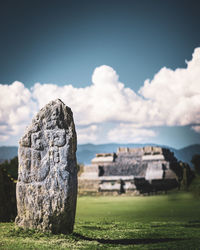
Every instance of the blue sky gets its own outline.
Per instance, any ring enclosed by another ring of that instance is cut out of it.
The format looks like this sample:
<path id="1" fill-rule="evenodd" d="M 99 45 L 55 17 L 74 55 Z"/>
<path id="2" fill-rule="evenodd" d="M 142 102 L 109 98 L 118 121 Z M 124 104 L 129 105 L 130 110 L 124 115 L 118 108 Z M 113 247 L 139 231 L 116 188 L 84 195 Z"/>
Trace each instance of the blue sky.
<path id="1" fill-rule="evenodd" d="M 151 142 L 163 144 L 179 148 L 200 141 L 199 124 L 198 101 L 193 101 L 197 98 L 200 83 L 199 79 L 191 85 L 193 98 L 184 109 L 184 103 L 176 102 L 179 107 L 170 119 L 170 123 L 158 114 L 158 122 L 156 122 L 156 112 L 168 114 L 173 107 L 169 105 L 169 111 L 163 106 L 159 98 L 152 95 L 151 90 L 159 89 L 159 81 L 165 81 L 163 92 L 167 84 L 169 71 L 165 80 L 161 76 L 153 83 L 154 76 L 165 67 L 175 72 L 176 69 L 186 69 L 185 78 L 190 79 L 181 86 L 185 89 L 193 79 L 198 79 L 198 72 L 194 70 L 195 66 L 189 70 L 185 60 L 193 62 L 192 55 L 195 49 L 200 46 L 200 34 L 199 1 L 163 1 L 159 0 L 137 1 L 98 0 L 88 1 L 49 1 L 10 1 L 1 1 L 0 14 L 0 28 L 1 32 L 0 47 L 0 82 L 1 92 L 4 97 L 10 93 L 10 98 L 0 104 L 0 145 L 16 145 L 19 138 L 22 134 L 26 123 L 30 123 L 32 116 L 51 98 L 57 97 L 52 92 L 56 92 L 59 98 L 66 85 L 72 85 L 72 93 L 70 97 L 70 88 L 65 91 L 64 102 L 74 110 L 75 119 L 78 133 L 79 143 L 130 142 Z M 156 108 L 150 119 L 143 109 L 134 110 L 134 100 L 139 107 L 147 106 L 147 102 L 137 101 L 141 94 L 143 99 L 155 100 L 148 106 L 152 110 Z M 95 85 L 92 80 L 95 70 L 104 64 L 111 68 L 103 67 L 101 73 L 107 76 Z M 174 73 L 174 79 L 171 85 L 177 86 L 179 92 L 181 84 L 178 74 Z M 152 84 L 152 88 L 147 86 L 142 94 L 138 92 L 144 85 L 146 78 Z M 187 94 L 182 92 L 177 98 L 173 91 L 171 96 L 181 101 L 181 94 L 185 97 L 185 105 L 188 101 Z M 93 84 L 100 93 L 101 100 L 96 100 L 94 97 Z M 112 95 L 112 91 L 118 97 L 112 102 L 105 98 L 108 95 Z M 120 117 L 113 107 L 114 103 L 125 114 Z M 125 99 L 134 118 L 130 118 L 125 107 Z M 113 115 L 98 113 L 102 106 L 103 112 L 106 107 Z M 127 94 L 127 87 L 137 94 L 136 98 Z M 110 86 L 119 86 L 120 82 L 124 84 L 124 88 L 116 90 Z M 46 88 L 50 91 L 41 92 L 45 83 L 52 84 Z M 108 86 L 106 82 L 109 74 L 113 77 Z M 87 102 L 86 94 L 96 103 Z M 171 103 L 170 99 L 166 97 L 166 106 Z M 80 94 L 79 88 L 83 88 L 85 94 Z M 145 112 L 144 117 L 138 118 L 141 112 Z M 100 91 L 110 87 L 110 92 Z M 52 90 L 54 86 L 60 87 L 56 91 Z M 190 111 L 193 118 L 186 117 Z M 11 87 L 16 80 L 19 83 Z M 11 88 L 2 89 L 7 85 Z M 88 110 L 94 105 L 93 111 Z M 36 88 L 34 83 L 40 83 Z M 120 76 L 116 81 L 115 75 Z M 181 116 L 187 118 L 181 120 Z M 17 118 L 13 114 L 18 114 Z M 89 86 L 90 90 L 86 90 Z"/>

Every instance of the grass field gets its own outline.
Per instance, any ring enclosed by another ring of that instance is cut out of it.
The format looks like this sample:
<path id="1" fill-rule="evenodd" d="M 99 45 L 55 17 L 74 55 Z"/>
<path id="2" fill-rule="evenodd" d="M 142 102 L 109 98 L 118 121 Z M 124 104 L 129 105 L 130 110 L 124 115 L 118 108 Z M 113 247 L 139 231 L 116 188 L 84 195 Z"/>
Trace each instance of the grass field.
<path id="1" fill-rule="evenodd" d="M 0 248 L 3 249 L 113 249 L 200 249 L 200 200 L 194 198 L 188 193 L 180 193 L 167 195 L 138 197 L 127 197 L 123 196 L 111 197 L 79 197 L 78 202 L 75 229 L 73 234 L 68 236 L 64 235 L 54 235 L 31 230 L 23 231 L 25 230 L 15 228 L 14 223 L 0 223 Z"/>

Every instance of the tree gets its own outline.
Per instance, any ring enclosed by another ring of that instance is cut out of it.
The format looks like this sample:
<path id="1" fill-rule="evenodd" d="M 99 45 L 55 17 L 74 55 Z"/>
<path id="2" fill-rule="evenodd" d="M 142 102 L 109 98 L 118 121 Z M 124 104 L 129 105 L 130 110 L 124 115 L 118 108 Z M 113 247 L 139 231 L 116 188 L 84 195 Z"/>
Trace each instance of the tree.
<path id="1" fill-rule="evenodd" d="M 0 222 L 6 222 L 12 220 L 16 217 L 17 210 L 16 205 L 16 184 L 18 167 L 18 158 L 16 157 L 14 158 L 8 162 L 9 161 L 6 161 L 0 164 Z"/>
<path id="2" fill-rule="evenodd" d="M 178 187 L 184 190 L 187 190 L 193 179 L 195 175 L 194 176 L 194 171 L 192 171 L 190 167 L 187 163 L 181 162 L 179 162 L 181 169 L 180 167 L 181 171 L 181 175 L 179 177 L 179 184 L 181 185 Z"/>
<path id="3" fill-rule="evenodd" d="M 196 154 L 195 156 L 194 154 L 191 161 L 194 166 L 195 172 L 196 174 L 200 175 L 200 154 Z"/>
<path id="4" fill-rule="evenodd" d="M 17 156 L 15 157 L 8 162 L 7 160 L 4 162 L 0 164 L 0 168 L 4 169 L 8 174 L 9 176 L 15 180 L 17 180 L 18 176 L 18 158 Z"/>

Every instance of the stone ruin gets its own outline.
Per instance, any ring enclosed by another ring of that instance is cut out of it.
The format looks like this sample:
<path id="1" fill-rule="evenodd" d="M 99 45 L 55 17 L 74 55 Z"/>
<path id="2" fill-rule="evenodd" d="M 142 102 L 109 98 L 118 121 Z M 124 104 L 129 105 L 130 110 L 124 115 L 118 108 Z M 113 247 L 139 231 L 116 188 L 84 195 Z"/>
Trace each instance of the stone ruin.
<path id="1" fill-rule="evenodd" d="M 18 153 L 19 161 L 18 180 L 16 189 L 17 205 L 18 214 L 15 221 L 18 226 L 25 228 L 32 228 L 55 233 L 71 233 L 73 229 L 75 217 L 77 193 L 77 175 L 76 152 L 77 143 L 72 111 L 60 99 L 52 101 L 39 111 L 39 113 L 33 118 L 32 123 L 27 129 L 24 135 L 20 140 Z"/>
<path id="2" fill-rule="evenodd" d="M 90 192 L 96 192 L 109 193 L 113 192 L 120 193 L 129 193 L 133 194 L 146 193 L 152 193 L 160 191 L 166 191 L 178 187 L 182 169 L 179 163 L 172 152 L 166 148 L 151 146 L 146 146 L 142 148 L 118 148 L 117 153 L 106 153 L 96 154 L 96 156 L 91 162 L 92 164 L 88 166 L 84 166 L 83 171 L 79 179 L 79 193 Z"/>

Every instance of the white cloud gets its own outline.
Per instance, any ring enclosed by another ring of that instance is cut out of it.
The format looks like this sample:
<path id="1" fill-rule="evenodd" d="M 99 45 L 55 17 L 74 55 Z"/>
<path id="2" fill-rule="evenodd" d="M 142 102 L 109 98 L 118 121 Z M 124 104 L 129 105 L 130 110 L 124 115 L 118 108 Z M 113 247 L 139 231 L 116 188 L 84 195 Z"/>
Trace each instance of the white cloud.
<path id="1" fill-rule="evenodd" d="M 200 125 L 196 125 L 198 126 L 192 126 L 191 129 L 198 133 L 200 133 Z"/>
<path id="2" fill-rule="evenodd" d="M 94 125 L 89 126 L 84 128 L 78 128 L 76 129 L 77 135 L 77 139 L 79 144 L 82 144 L 86 142 L 89 143 L 96 142 L 98 139 L 98 126 Z"/>
<path id="3" fill-rule="evenodd" d="M 2 142 L 7 140 L 9 137 L 8 135 L 0 135 L 0 141 L 2 141 Z"/>
<path id="4" fill-rule="evenodd" d="M 125 124 L 121 123 L 113 129 L 109 131 L 108 136 L 108 140 L 111 142 L 123 143 L 124 142 L 128 143 L 135 142 L 148 142 L 151 138 L 156 136 L 156 134 L 153 130 L 140 128 L 135 127 L 135 125 L 131 124 Z"/>
<path id="5" fill-rule="evenodd" d="M 106 140 L 111 140 L 116 141 L 117 139 L 126 141 L 130 139 L 129 133 L 125 131 L 130 131 L 133 140 L 140 140 L 140 138 L 155 136 L 152 130 L 148 130 L 148 127 L 157 126 L 170 126 L 196 124 L 200 124 L 200 48 L 196 48 L 194 52 L 191 61 L 187 62 L 187 68 L 172 70 L 164 67 L 157 73 L 151 81 L 147 79 L 137 94 L 131 89 L 126 87 L 120 82 L 117 74 L 113 68 L 105 65 L 96 68 L 92 76 L 92 84 L 84 88 L 76 88 L 71 85 L 59 86 L 52 84 L 44 84 L 36 83 L 29 91 L 21 82 L 15 82 L 10 85 L 0 85 L 0 133 L 2 139 L 7 140 L 7 137 L 23 133 L 24 126 L 29 123 L 35 111 L 42 107 L 52 99 L 60 98 L 67 105 L 71 107 L 74 114 L 75 122 L 78 127 L 84 127 L 84 129 L 78 129 L 78 133 L 79 143 L 90 142 L 94 142 L 98 143 L 99 138 L 97 135 L 99 132 L 97 125 L 112 122 L 116 124 L 108 134 Z M 122 134 L 120 139 L 117 131 L 121 131 Z"/>
<path id="6" fill-rule="evenodd" d="M 188 125 L 194 123 L 200 123 L 200 48 L 195 49 L 195 50 L 191 61 L 187 62 L 187 68 L 183 69 L 177 69 L 174 71 L 165 67 L 160 70 L 154 77 L 152 81 L 146 80 L 143 87 L 140 89 L 139 93 L 151 103 L 150 108 L 154 111 L 153 115 L 148 118 L 152 126 L 158 121 L 161 125 L 175 126 L 176 125 Z"/>
<path id="7" fill-rule="evenodd" d="M 77 125 L 88 125 L 94 123 L 100 123 L 110 121 L 120 121 L 129 120 L 129 110 L 131 109 L 130 105 L 133 106 L 132 110 L 137 111 L 137 108 L 139 108 L 139 101 L 141 98 L 135 94 L 133 90 L 124 87 L 124 84 L 120 83 L 118 79 L 118 75 L 116 73 L 111 67 L 103 65 L 95 69 L 92 78 L 93 84 L 85 88 L 75 88 L 71 85 L 66 85 L 62 87 L 57 86 L 53 84 L 44 84 L 42 85 L 38 83 L 34 85 L 33 90 L 33 96 L 38 102 L 40 107 L 42 107 L 51 100 L 56 98 L 60 98 L 68 105 L 72 108 L 75 118 Z M 134 105 L 131 104 L 134 102 Z"/>
<path id="8" fill-rule="evenodd" d="M 23 130 L 28 124 L 27 123 L 31 118 L 33 114 L 36 110 L 36 104 L 32 101 L 31 96 L 31 92 L 26 88 L 24 86 L 21 82 L 15 81 L 13 84 L 9 85 L 4 85 L 0 84 L 0 127 L 1 141 L 5 141 L 11 136 L 20 134 Z"/>

